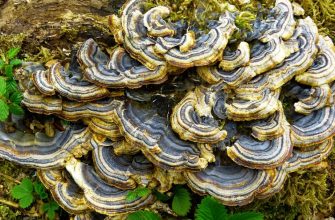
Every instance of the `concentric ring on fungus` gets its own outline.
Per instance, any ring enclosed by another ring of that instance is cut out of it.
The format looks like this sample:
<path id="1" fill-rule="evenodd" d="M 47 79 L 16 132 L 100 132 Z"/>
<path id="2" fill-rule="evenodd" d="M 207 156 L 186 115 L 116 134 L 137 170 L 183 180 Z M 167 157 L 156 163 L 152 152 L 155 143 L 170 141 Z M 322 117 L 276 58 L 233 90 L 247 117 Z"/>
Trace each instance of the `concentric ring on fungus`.
<path id="1" fill-rule="evenodd" d="M 52 195 L 60 206 L 69 213 L 74 214 L 78 214 L 86 212 L 90 209 L 87 204 L 85 199 L 83 191 L 78 187 L 71 177 L 67 176 L 66 173 L 62 172 L 64 170 L 38 170 L 37 174 L 42 183 L 46 186 L 46 188 L 50 190 Z"/>
<path id="2" fill-rule="evenodd" d="M 108 215 L 113 215 L 131 212 L 144 207 L 154 202 L 155 198 L 154 196 L 150 194 L 147 196 L 138 198 L 132 201 L 125 200 L 128 193 L 128 190 L 123 190 L 113 186 L 109 185 L 98 176 L 92 167 L 88 165 L 74 159 L 71 159 L 66 165 L 66 169 L 71 175 L 75 183 L 83 190 L 84 196 L 88 206 L 92 209 L 100 213 Z"/>
<path id="3" fill-rule="evenodd" d="M 153 165 L 142 155 L 124 155 L 118 156 L 113 152 L 113 148 L 107 144 L 106 146 L 102 145 L 93 145 L 93 158 L 95 167 L 98 174 L 108 183 L 121 189 L 134 189 L 138 185 L 148 185 L 152 177 L 153 169 Z"/>
<path id="4" fill-rule="evenodd" d="M 110 51 L 91 39 L 86 40 L 75 53 L 78 62 L 57 61 L 46 71 L 41 63 L 24 63 L 17 78 L 24 97 L 22 103 L 36 120 L 52 119 L 57 122 L 64 119 L 72 122 L 60 129 L 56 129 L 53 137 L 49 137 L 41 131 L 37 131 L 26 125 L 29 120 L 22 118 L 11 121 L 16 129 L 13 133 L 6 132 L 4 123 L 0 127 L 0 157 L 24 165 L 39 168 L 38 176 L 60 205 L 69 212 L 75 214 L 100 213 L 113 216 L 144 209 L 156 201 L 152 194 L 130 201 L 126 200 L 127 193 L 140 185 L 162 192 L 168 192 L 174 184 L 187 184 L 196 194 L 213 196 L 226 205 L 243 205 L 252 202 L 254 198 L 265 198 L 279 191 L 288 177 L 288 173 L 313 166 L 328 156 L 332 149 L 335 132 L 335 57 L 334 46 L 329 37 L 319 35 L 317 27 L 310 17 L 304 17 L 302 9 L 295 3 L 291 4 L 289 0 L 277 0 L 274 7 L 251 23 L 253 29 L 244 37 L 236 38 L 242 30 L 235 24 L 239 11 L 227 12 L 217 15 L 217 20 L 209 22 L 207 32 L 190 23 L 179 21 L 173 23 L 170 18 L 171 8 L 155 5 L 149 9 L 143 0 L 128 0 L 122 8 L 119 15 L 109 16 L 110 27 L 116 43 Z"/>

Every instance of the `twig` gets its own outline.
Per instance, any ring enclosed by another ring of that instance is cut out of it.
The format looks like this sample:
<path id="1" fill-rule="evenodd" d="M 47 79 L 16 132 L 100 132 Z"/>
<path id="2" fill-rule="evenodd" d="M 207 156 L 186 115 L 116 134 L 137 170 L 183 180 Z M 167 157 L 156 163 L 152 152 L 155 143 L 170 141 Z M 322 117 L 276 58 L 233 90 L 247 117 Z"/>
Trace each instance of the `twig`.
<path id="1" fill-rule="evenodd" d="M 0 173 L 0 176 L 5 177 L 5 178 L 10 180 L 18 184 L 20 184 L 20 181 L 6 174 Z"/>
<path id="2" fill-rule="evenodd" d="M 19 205 L 17 203 L 3 199 L 4 198 L 0 198 L 0 203 L 10 206 L 15 208 L 19 208 Z"/>

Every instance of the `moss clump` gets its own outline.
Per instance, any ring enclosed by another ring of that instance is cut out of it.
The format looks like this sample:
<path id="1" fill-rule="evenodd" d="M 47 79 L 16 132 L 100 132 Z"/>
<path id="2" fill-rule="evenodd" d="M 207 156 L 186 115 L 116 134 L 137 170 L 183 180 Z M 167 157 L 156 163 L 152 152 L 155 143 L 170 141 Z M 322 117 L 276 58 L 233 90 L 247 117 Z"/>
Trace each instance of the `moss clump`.
<path id="1" fill-rule="evenodd" d="M 63 15 L 62 18 L 64 21 L 61 26 L 59 35 L 65 37 L 68 41 L 75 42 L 79 40 L 83 34 L 85 36 L 89 35 L 98 36 L 111 37 L 112 35 L 108 27 L 108 19 L 109 18 L 91 14 L 75 14 L 69 11 Z"/>
<path id="2" fill-rule="evenodd" d="M 24 33 L 20 33 L 22 34 L 0 34 L 0 43 L 1 41 L 0 48 L 0 54 L 2 54 L 9 50 L 11 48 L 17 47 L 21 47 L 26 36 Z"/>
<path id="3" fill-rule="evenodd" d="M 26 167 L 22 167 L 8 161 L 0 161 L 0 184 L 2 188 L 0 190 L 1 190 L 0 197 L 5 198 L 3 197 L 9 198 L 11 188 L 15 185 L 18 184 L 19 180 L 27 176 L 30 176 L 35 172 L 34 169 L 30 169 Z"/>
<path id="4" fill-rule="evenodd" d="M 262 200 L 258 200 L 247 206 L 239 208 L 237 209 L 250 210 L 255 210 L 264 214 L 265 219 L 280 219 L 291 220 L 299 218 L 306 219 L 310 219 L 315 216 L 321 217 L 322 219 L 331 215 L 335 207 L 335 171 L 335 151 L 334 149 L 328 160 L 318 165 L 316 165 L 311 168 L 292 173 L 288 177 L 283 188 L 280 192 L 269 198 Z"/>
<path id="5" fill-rule="evenodd" d="M 258 5 L 264 4 L 265 0 L 257 1 L 253 1 L 249 4 L 243 5 L 238 5 L 237 0 L 213 0 L 209 1 L 197 0 L 148 0 L 147 7 L 148 5 L 148 9 L 157 5 L 163 5 L 171 8 L 171 13 L 169 19 L 172 22 L 183 20 L 187 22 L 191 25 L 195 26 L 201 30 L 207 30 L 207 22 L 211 20 L 217 20 L 221 14 L 227 10 L 233 12 L 238 12 L 236 25 L 240 28 L 245 29 L 250 29 L 251 27 L 250 23 L 256 18 L 256 15 L 259 10 Z"/>
<path id="6" fill-rule="evenodd" d="M 335 38 L 335 28 L 334 24 L 335 20 L 335 7 L 334 0 L 298 0 L 297 2 L 305 9 L 306 15 L 311 16 L 315 22 L 316 22 L 320 32 L 330 36 L 333 40 L 334 42 Z"/>
<path id="7" fill-rule="evenodd" d="M 21 213 L 20 212 L 16 210 L 15 212 L 13 211 L 7 206 L 0 205 L 0 219 L 12 220 L 16 220 L 18 216 L 20 216 Z"/>

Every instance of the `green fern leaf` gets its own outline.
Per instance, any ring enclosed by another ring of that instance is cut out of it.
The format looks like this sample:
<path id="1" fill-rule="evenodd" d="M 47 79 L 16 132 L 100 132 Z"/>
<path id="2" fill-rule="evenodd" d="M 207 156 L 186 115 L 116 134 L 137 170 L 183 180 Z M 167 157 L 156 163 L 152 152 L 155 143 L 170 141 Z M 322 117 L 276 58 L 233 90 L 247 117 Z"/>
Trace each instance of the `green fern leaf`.
<path id="1" fill-rule="evenodd" d="M 195 220 L 224 220 L 228 219 L 228 215 L 225 206 L 220 203 L 215 199 L 209 196 L 204 197 L 201 202 L 197 207 L 197 208 L 195 212 Z"/>
<path id="2" fill-rule="evenodd" d="M 9 108 L 7 104 L 7 103 L 4 102 L 4 100 L 0 99 L 0 121 L 5 121 L 7 118 L 9 114 Z"/>
<path id="3" fill-rule="evenodd" d="M 127 220 L 161 220 L 161 217 L 157 214 L 153 212 L 145 210 L 141 210 L 130 214 L 127 216 Z"/>
<path id="4" fill-rule="evenodd" d="M 0 77 L 0 95 L 3 96 L 5 95 L 7 90 L 6 87 L 7 87 L 6 84 L 6 80 L 2 77 Z"/>
<path id="5" fill-rule="evenodd" d="M 187 189 L 183 188 L 184 187 L 176 186 L 174 190 L 174 194 L 172 202 L 172 209 L 177 215 L 181 216 L 185 216 L 189 211 L 192 205 L 190 195 Z"/>
<path id="6" fill-rule="evenodd" d="M 252 211 L 248 212 L 245 212 L 233 214 L 228 217 L 228 220 L 263 220 L 264 218 L 263 214 L 257 212 L 253 212 Z"/>

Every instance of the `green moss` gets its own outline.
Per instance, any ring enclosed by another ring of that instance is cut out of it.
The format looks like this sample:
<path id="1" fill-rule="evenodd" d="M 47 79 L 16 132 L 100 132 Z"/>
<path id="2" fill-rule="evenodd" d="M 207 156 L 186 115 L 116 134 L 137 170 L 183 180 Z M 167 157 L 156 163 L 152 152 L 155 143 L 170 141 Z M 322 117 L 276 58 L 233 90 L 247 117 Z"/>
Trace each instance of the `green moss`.
<path id="1" fill-rule="evenodd" d="M 301 6 L 305 9 L 306 15 L 311 16 L 315 22 L 316 22 L 320 32 L 330 36 L 333 40 L 334 42 L 335 38 L 335 28 L 334 24 L 335 20 L 335 7 L 334 0 L 298 0 L 297 2 L 301 4 Z"/>
<path id="2" fill-rule="evenodd" d="M 254 208 L 263 213 L 264 213 L 267 219 L 294 219 L 301 215 L 305 219 L 306 219 L 317 214 L 322 210 L 329 211 L 327 205 L 329 203 L 328 192 L 328 187 L 327 183 L 328 179 L 328 170 L 304 170 L 296 173 L 292 173 L 288 178 L 285 184 L 284 189 L 271 198 L 255 202 L 254 203 Z"/>
<path id="3" fill-rule="evenodd" d="M 107 24 L 108 24 L 107 17 L 96 16 L 89 14 L 82 15 L 78 15 L 70 13 L 69 13 L 64 16 L 64 20 L 68 21 L 66 22 L 61 26 L 61 30 L 60 35 L 62 35 L 66 37 L 69 41 L 76 42 L 82 33 L 95 32 L 106 35 L 111 35 L 110 31 Z M 73 23 L 77 23 L 81 25 L 73 25 Z"/>
<path id="4" fill-rule="evenodd" d="M 26 36 L 24 33 L 20 33 L 22 34 L 0 34 L 0 43 L 1 41 L 0 48 L 0 54 L 4 53 L 10 49 L 10 48 L 17 47 L 22 47 L 22 44 Z"/>
<path id="5" fill-rule="evenodd" d="M 16 210 L 15 212 L 10 209 L 10 208 L 6 206 L 0 205 L 0 219 L 12 220 L 16 220 L 19 215 L 21 214 L 20 212 Z"/>
<path id="6" fill-rule="evenodd" d="M 2 196 L 9 197 L 10 191 L 13 186 L 17 184 L 14 180 L 20 180 L 26 176 L 33 174 L 34 170 L 35 169 L 30 169 L 26 167 L 22 167 L 11 162 L 7 161 L 0 161 L 0 185 L 4 186 L 1 190 L 2 194 Z"/>
<path id="7" fill-rule="evenodd" d="M 36 62 L 45 63 L 49 61 L 58 57 L 59 58 L 63 57 L 62 56 L 62 51 L 60 50 L 51 50 L 42 46 L 38 47 L 38 53 L 33 55 L 30 54 L 26 55 L 26 56 L 25 60 L 33 62 Z"/>
<path id="8" fill-rule="evenodd" d="M 298 171 L 290 174 L 286 181 L 282 190 L 273 196 L 262 200 L 255 200 L 252 204 L 236 209 L 251 210 L 255 210 L 264 214 L 266 219 L 280 219 L 291 220 L 299 218 L 305 219 L 309 219 L 315 216 L 319 216 L 327 217 L 331 215 L 335 207 L 334 201 L 335 185 L 335 151 L 334 149 L 327 161 L 315 166 L 312 168 Z"/>
<path id="9" fill-rule="evenodd" d="M 257 4 L 262 2 L 257 1 L 253 1 L 249 4 L 241 6 L 237 4 L 235 0 L 213 0 L 209 1 L 197 0 L 148 0 L 148 9 L 157 5 L 163 5 L 167 6 L 172 9 L 169 18 L 170 21 L 174 22 L 180 20 L 184 20 L 191 25 L 193 25 L 202 30 L 206 30 L 207 26 L 207 22 L 211 20 L 217 20 L 222 13 L 226 11 L 237 12 L 241 12 L 237 17 L 236 25 L 240 28 L 245 29 L 250 29 L 250 22 L 254 20 L 257 12 Z"/>

